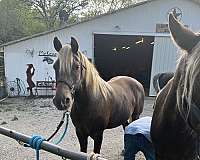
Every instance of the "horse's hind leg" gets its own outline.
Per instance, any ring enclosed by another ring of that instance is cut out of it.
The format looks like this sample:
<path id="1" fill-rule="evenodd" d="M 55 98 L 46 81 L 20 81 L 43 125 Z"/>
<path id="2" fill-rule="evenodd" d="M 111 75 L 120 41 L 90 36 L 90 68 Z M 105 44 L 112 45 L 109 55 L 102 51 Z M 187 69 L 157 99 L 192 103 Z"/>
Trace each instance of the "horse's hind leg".
<path id="1" fill-rule="evenodd" d="M 83 152 L 87 153 L 87 148 L 88 140 L 88 136 L 85 134 L 84 134 L 77 129 L 76 130 L 76 134 L 78 138 L 80 146 L 80 151 Z"/>
<path id="2" fill-rule="evenodd" d="M 102 143 L 103 137 L 103 133 L 100 133 L 98 134 L 93 137 L 94 143 L 94 148 L 93 152 L 96 153 L 100 154 L 100 151 Z"/>

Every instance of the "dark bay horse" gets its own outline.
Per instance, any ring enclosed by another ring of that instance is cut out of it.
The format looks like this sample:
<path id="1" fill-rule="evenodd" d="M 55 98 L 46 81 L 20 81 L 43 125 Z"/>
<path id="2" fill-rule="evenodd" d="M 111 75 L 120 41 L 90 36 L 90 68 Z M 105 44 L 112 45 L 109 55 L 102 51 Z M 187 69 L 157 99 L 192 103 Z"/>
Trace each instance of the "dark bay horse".
<path id="1" fill-rule="evenodd" d="M 169 14 L 169 27 L 172 37 L 174 41 L 183 51 L 182 55 L 177 66 L 174 76 L 163 89 L 159 93 L 156 99 L 151 128 L 151 133 L 152 141 L 154 145 L 156 152 L 156 160 L 196 160 L 200 158 L 200 115 L 200 38 L 199 34 L 194 33 L 180 23 L 174 18 L 173 14 Z"/>
<path id="2" fill-rule="evenodd" d="M 162 88 L 163 88 L 174 75 L 174 73 L 170 72 L 162 72 L 164 73 L 159 73 L 154 76 L 153 79 L 153 86 L 157 94 Z"/>
<path id="3" fill-rule="evenodd" d="M 102 79 L 99 75 L 93 64 L 88 60 L 86 56 L 79 51 L 79 46 L 75 38 L 71 37 L 71 44 L 63 46 L 56 36 L 54 39 L 54 46 L 58 53 L 58 59 L 54 62 L 54 67 L 56 75 L 56 79 L 57 85 L 56 94 L 53 100 L 54 105 L 60 110 L 67 110 L 71 112 L 71 118 L 74 125 L 76 129 L 76 133 L 80 144 L 81 152 L 87 152 L 87 141 L 89 135 L 94 141 L 94 153 L 100 153 L 101 146 L 103 137 L 103 133 L 105 129 L 110 129 L 122 125 L 124 125 L 131 115 L 133 120 L 138 119 L 143 110 L 144 100 L 144 90 L 142 85 L 136 80 L 132 78 L 124 76 L 120 76 L 112 78 L 111 80 L 107 82 Z"/>

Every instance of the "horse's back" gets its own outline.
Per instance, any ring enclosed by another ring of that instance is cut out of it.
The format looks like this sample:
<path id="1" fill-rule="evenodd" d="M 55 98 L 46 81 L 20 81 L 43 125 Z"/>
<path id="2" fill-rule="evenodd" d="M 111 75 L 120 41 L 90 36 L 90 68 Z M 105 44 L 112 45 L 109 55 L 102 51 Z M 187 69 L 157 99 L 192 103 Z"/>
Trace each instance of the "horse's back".
<path id="1" fill-rule="evenodd" d="M 118 76 L 114 77 L 107 82 L 112 86 L 116 85 L 120 86 L 119 85 L 122 87 L 130 87 L 134 89 L 139 90 L 142 92 L 144 92 L 144 90 L 143 86 L 140 82 L 135 79 L 131 77 L 125 76 Z"/>
<path id="2" fill-rule="evenodd" d="M 139 118 L 139 115 L 142 113 L 144 105 L 144 95 L 145 97 L 144 89 L 141 83 L 136 80 L 136 79 L 126 76 L 117 76 L 108 81 L 108 82 L 112 88 L 113 89 L 115 102 L 113 103 L 117 102 L 118 106 L 114 107 L 115 112 L 118 110 L 123 110 L 120 112 L 127 112 L 123 114 L 129 113 L 129 115 L 128 117 L 134 114 L 133 120 Z"/>
<path id="3" fill-rule="evenodd" d="M 134 97 L 138 97 L 138 99 L 142 99 L 143 98 L 145 94 L 143 86 L 140 82 L 135 79 L 131 77 L 125 76 L 116 76 L 118 77 L 114 77 L 108 81 L 108 82 L 116 93 L 118 91 L 120 90 L 123 91 L 128 94 L 133 94 Z"/>

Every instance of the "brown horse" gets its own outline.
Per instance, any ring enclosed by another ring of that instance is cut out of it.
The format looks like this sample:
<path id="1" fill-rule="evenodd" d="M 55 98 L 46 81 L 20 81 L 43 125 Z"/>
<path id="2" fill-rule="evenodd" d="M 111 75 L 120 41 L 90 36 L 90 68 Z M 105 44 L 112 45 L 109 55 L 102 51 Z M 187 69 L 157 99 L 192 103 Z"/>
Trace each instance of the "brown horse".
<path id="1" fill-rule="evenodd" d="M 185 27 L 176 20 L 171 13 L 169 16 L 169 26 L 172 37 L 176 44 L 183 49 L 183 53 L 177 66 L 174 76 L 158 95 L 156 99 L 151 128 L 151 135 L 153 143 L 155 147 L 157 160 L 195 160 L 200 158 L 200 143 L 199 139 L 200 131 L 200 36 L 194 33 Z"/>
<path id="2" fill-rule="evenodd" d="M 54 39 L 54 47 L 59 53 L 58 59 L 54 62 L 54 67 L 56 75 L 56 79 L 57 85 L 56 94 L 53 100 L 54 105 L 60 110 L 67 110 L 71 112 L 71 118 L 74 125 L 76 129 L 76 133 L 79 140 L 80 146 L 82 152 L 87 152 L 87 140 L 89 135 L 94 141 L 94 153 L 100 153 L 104 130 L 116 127 L 125 124 L 125 123 L 131 115 L 133 119 L 138 119 L 140 114 L 143 110 L 144 98 L 144 90 L 142 85 L 138 81 L 134 79 L 129 77 L 123 76 L 116 77 L 107 82 L 104 81 L 99 75 L 93 64 L 87 59 L 87 57 L 78 50 L 79 46 L 77 42 L 74 38 L 71 38 L 71 44 L 63 46 L 56 36 Z"/>

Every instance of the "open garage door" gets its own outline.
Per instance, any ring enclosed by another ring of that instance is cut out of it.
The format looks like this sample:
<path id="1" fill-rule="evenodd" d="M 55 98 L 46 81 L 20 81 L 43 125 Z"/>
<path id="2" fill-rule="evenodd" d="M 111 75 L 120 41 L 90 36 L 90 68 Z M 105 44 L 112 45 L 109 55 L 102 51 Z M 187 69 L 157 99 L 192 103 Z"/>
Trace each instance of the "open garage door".
<path id="1" fill-rule="evenodd" d="M 94 34 L 94 59 L 96 67 L 100 74 L 103 79 L 108 80 L 114 76 L 123 75 L 130 76 L 136 79 L 143 84 L 144 87 L 147 94 L 148 95 L 150 84 L 151 69 L 153 53 L 154 41 L 154 36 L 131 35 L 118 35 L 98 34 Z"/>

